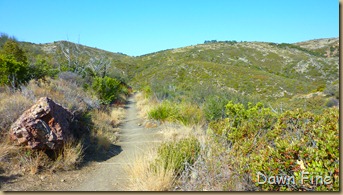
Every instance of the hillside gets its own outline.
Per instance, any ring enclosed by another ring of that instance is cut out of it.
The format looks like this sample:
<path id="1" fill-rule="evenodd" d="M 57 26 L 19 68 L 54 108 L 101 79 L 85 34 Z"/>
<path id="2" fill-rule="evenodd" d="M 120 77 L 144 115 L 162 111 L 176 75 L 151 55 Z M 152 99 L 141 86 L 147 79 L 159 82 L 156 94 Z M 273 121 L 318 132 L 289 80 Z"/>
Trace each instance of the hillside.
<path id="1" fill-rule="evenodd" d="M 189 96 L 200 91 L 204 91 L 211 94 L 215 91 L 234 92 L 249 97 L 262 99 L 274 102 L 282 100 L 286 102 L 292 98 L 323 91 L 327 87 L 338 84 L 339 72 L 339 64 L 337 55 L 331 55 L 327 57 L 317 54 L 318 49 L 328 48 L 328 45 L 318 46 L 311 45 L 318 45 L 316 41 L 300 43 L 295 45 L 291 44 L 280 44 L 261 42 L 232 42 L 219 42 L 202 44 L 158 52 L 138 57 L 136 60 L 137 65 L 135 70 L 136 74 L 132 82 L 139 86 L 150 85 L 156 90 L 157 88 L 165 94 L 162 96 L 180 96 L 184 95 Z M 329 41 L 329 45 L 337 45 L 338 38 L 333 41 Z"/>
<path id="2" fill-rule="evenodd" d="M 116 53 L 110 52 L 96 48 L 94 48 L 79 44 L 66 41 L 56 41 L 52 43 L 40 44 L 36 44 L 28 42 L 20 42 L 20 44 L 23 49 L 27 54 L 30 63 L 35 63 L 39 59 L 43 59 L 47 61 L 47 63 L 51 64 L 57 69 L 61 69 L 61 65 L 71 66 L 76 69 L 84 69 L 87 67 L 91 69 L 95 72 L 99 72 L 105 65 L 108 66 L 108 70 L 113 76 L 123 78 L 121 79 L 127 80 L 129 76 L 125 73 L 129 71 L 125 71 L 133 64 L 133 58 L 127 55 L 120 53 Z"/>
<path id="3" fill-rule="evenodd" d="M 318 39 L 301 42 L 295 43 L 295 45 L 297 45 L 303 48 L 311 50 L 319 53 L 323 56 L 328 57 L 339 57 L 339 38 L 327 38 L 325 39 Z"/>
<path id="4" fill-rule="evenodd" d="M 201 104 L 211 95 L 219 94 L 243 99 L 269 102 L 274 106 L 279 107 L 283 104 L 289 107 L 315 103 L 317 107 L 327 103 L 328 99 L 322 92 L 333 95 L 338 94 L 339 62 L 339 41 L 337 37 L 327 39 L 319 39 L 290 44 L 284 43 L 280 44 L 264 42 L 207 41 L 203 44 L 194 45 L 180 48 L 165 50 L 136 57 L 132 57 L 121 53 L 114 53 L 65 41 L 57 41 L 53 43 L 41 44 L 35 44 L 27 42 L 21 42 L 21 46 L 28 53 L 29 61 L 34 64 L 39 59 L 43 59 L 52 64 L 56 71 L 71 68 L 76 71 L 86 72 L 83 74 L 97 74 L 103 71 L 107 71 L 109 75 L 125 81 L 139 89 L 149 86 L 160 99 L 168 98 L 181 100 L 190 99 L 197 104 Z"/>

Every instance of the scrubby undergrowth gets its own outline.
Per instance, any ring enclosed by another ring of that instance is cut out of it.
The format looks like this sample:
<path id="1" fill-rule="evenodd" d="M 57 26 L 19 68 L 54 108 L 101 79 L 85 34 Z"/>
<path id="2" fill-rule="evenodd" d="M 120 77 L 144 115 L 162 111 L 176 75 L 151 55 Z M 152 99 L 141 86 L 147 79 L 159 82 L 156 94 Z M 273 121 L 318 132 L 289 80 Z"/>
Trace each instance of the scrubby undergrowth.
<path id="1" fill-rule="evenodd" d="M 198 139 L 190 138 L 185 140 L 165 139 L 170 141 L 160 146 L 153 162 L 163 162 L 164 170 L 169 170 L 173 167 L 175 179 L 168 190 L 196 190 L 263 191 L 339 191 L 339 111 L 337 106 L 323 108 L 319 111 L 313 112 L 302 109 L 293 109 L 284 111 L 267 106 L 262 103 L 235 103 L 231 100 L 223 104 L 223 100 L 213 99 L 208 104 L 198 110 L 205 113 L 207 125 L 202 125 L 203 136 L 194 136 Z M 184 106 L 166 100 L 156 104 L 146 112 L 148 117 L 156 120 L 184 123 L 182 116 L 183 111 L 178 110 Z M 186 131 L 183 126 L 172 130 L 164 129 L 165 136 L 174 137 Z M 192 137 L 196 131 L 189 131 L 185 137 Z M 193 119 L 187 126 L 198 124 Z M 197 112 L 192 111 L 192 117 L 197 116 Z M 148 96 L 151 100 L 156 102 L 153 96 Z M 212 108 L 209 104 L 217 106 Z M 195 155 L 189 158 L 189 154 Z M 191 145 L 190 140 L 194 140 Z M 200 145 L 195 144 L 197 141 Z M 219 105 L 223 105 L 222 109 Z"/>
<path id="2" fill-rule="evenodd" d="M 118 126 L 121 122 L 124 116 L 124 109 L 120 107 L 107 105 L 101 105 L 99 99 L 90 92 L 82 88 L 82 83 L 77 83 L 75 75 L 71 78 L 60 77 L 55 79 L 47 78 L 36 80 L 32 80 L 26 85 L 21 85 L 20 89 L 15 89 L 8 87 L 2 87 L 0 93 L 0 131 L 1 135 L 0 166 L 3 175 L 11 175 L 15 174 L 24 175 L 27 173 L 33 174 L 39 174 L 43 172 L 49 172 L 73 170 L 81 166 L 87 161 L 91 161 L 97 158 L 93 153 L 106 153 L 111 145 L 117 141 Z M 73 136 L 66 141 L 63 148 L 59 151 L 39 151 L 26 149 L 20 146 L 14 146 L 9 139 L 8 133 L 10 126 L 22 113 L 33 105 L 39 98 L 45 96 L 50 97 L 52 100 L 66 108 L 74 114 L 74 119 L 71 125 Z"/>

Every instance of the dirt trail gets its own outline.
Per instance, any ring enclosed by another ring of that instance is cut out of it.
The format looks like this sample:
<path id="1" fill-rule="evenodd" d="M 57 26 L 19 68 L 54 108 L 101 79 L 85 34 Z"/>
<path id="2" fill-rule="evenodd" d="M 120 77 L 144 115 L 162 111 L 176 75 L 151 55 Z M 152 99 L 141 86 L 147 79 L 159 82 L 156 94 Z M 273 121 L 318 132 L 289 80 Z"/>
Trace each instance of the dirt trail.
<path id="1" fill-rule="evenodd" d="M 126 106 L 127 110 L 127 116 L 120 129 L 119 142 L 115 143 L 118 147 L 113 152 L 119 153 L 118 154 L 103 162 L 97 163 L 95 168 L 84 177 L 80 182 L 80 184 L 68 190 L 73 191 L 117 191 L 130 190 L 128 187 L 128 176 L 125 170 L 126 165 L 133 162 L 136 157 L 153 145 L 161 141 L 162 136 L 159 132 L 159 128 L 152 128 L 148 129 L 139 125 L 141 122 L 137 115 L 136 103 L 133 96 L 130 97 Z"/>

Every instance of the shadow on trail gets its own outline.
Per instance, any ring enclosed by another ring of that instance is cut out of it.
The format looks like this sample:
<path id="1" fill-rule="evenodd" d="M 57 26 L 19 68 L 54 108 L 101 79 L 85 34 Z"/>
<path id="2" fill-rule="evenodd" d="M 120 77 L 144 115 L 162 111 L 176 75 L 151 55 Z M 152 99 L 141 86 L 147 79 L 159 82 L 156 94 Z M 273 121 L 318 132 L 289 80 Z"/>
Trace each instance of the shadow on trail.
<path id="1" fill-rule="evenodd" d="M 82 166 L 91 162 L 102 162 L 107 160 L 119 154 L 123 151 L 121 147 L 117 145 L 111 144 L 107 150 L 103 149 L 95 150 L 97 149 L 92 148 L 85 151 L 84 162 L 80 165 Z"/>
<path id="2" fill-rule="evenodd" d="M 129 104 L 130 105 L 134 103 L 134 102 L 129 100 L 127 102 L 126 100 L 125 106 L 123 108 L 126 110 L 130 108 Z"/>
<path id="3" fill-rule="evenodd" d="M 85 148 L 84 153 L 83 162 L 78 166 L 82 167 L 90 163 L 95 162 L 102 162 L 106 161 L 115 156 L 119 154 L 123 151 L 122 147 L 114 144 L 111 144 L 107 149 L 98 147 L 102 147 L 95 141 L 93 139 L 91 135 L 91 130 L 94 126 L 90 114 L 81 114 L 83 115 L 76 116 L 74 121 L 72 125 L 74 130 L 74 136 L 79 140 L 83 140 Z M 126 110 L 130 109 L 135 102 L 132 98 L 133 94 L 131 94 L 125 102 L 125 105 L 122 106 Z M 118 127 L 122 127 L 124 122 L 128 121 L 123 121 Z"/>
<path id="4" fill-rule="evenodd" d="M 6 183 L 15 183 L 14 181 L 18 178 L 22 176 L 23 175 L 17 174 L 13 174 L 15 175 L 5 176 L 0 176 L 0 190 L 1 188 L 1 184 Z"/>

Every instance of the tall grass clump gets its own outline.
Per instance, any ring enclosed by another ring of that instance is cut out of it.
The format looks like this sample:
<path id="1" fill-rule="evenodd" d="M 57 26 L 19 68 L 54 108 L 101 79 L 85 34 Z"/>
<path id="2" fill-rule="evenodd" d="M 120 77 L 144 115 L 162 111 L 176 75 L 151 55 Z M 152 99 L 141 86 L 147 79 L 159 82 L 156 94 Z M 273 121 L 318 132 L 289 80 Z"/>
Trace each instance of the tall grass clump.
<path id="1" fill-rule="evenodd" d="M 196 138 L 192 137 L 188 137 L 190 138 L 185 138 L 175 142 L 168 142 L 161 145 L 158 149 L 157 153 L 157 157 L 154 164 L 151 165 L 154 167 L 159 167 L 162 163 L 164 166 L 165 171 L 169 169 L 173 170 L 176 175 L 180 174 L 184 170 L 185 166 L 186 163 L 193 164 L 197 158 L 200 150 L 200 144 L 199 142 Z"/>
<path id="2" fill-rule="evenodd" d="M 174 104 L 173 106 L 172 103 L 168 101 L 163 101 L 162 103 L 158 105 L 154 108 L 150 110 L 148 114 L 149 118 L 157 120 L 166 121 L 166 120 L 170 120 L 175 117 L 176 113 L 177 115 L 177 111 Z"/>
<path id="3" fill-rule="evenodd" d="M 66 171 L 75 169 L 82 161 L 84 156 L 84 149 L 83 145 L 81 141 L 76 141 L 72 139 L 68 139 L 70 140 L 66 140 L 64 144 L 62 149 L 58 152 L 57 157 L 53 164 L 52 170 L 64 170 Z"/>
<path id="4" fill-rule="evenodd" d="M 156 148 L 148 150 L 150 151 L 145 154 L 140 156 L 136 156 L 134 162 L 126 167 L 127 172 L 130 177 L 129 189 L 135 191 L 167 191 L 172 189 L 175 180 L 175 176 L 174 172 L 171 168 L 165 169 L 165 163 L 163 162 L 159 164 L 152 165 L 157 154 Z"/>
<path id="5" fill-rule="evenodd" d="M 180 123 L 184 125 L 196 125 L 201 124 L 204 122 L 204 118 L 202 110 L 197 106 L 189 103 L 182 103 L 178 104 L 165 100 L 150 110 L 148 113 L 149 118 L 157 120 L 165 121 L 176 122 Z"/>

